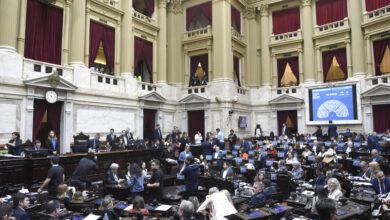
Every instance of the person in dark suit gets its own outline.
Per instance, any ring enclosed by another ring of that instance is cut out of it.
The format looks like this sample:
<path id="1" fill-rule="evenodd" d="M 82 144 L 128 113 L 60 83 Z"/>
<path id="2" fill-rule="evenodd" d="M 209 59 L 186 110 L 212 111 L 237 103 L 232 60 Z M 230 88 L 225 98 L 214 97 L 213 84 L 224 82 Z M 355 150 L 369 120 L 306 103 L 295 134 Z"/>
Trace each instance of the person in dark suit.
<path id="1" fill-rule="evenodd" d="M 100 135 L 98 132 L 94 137 L 94 139 L 91 139 L 86 142 L 86 147 L 89 149 L 91 149 L 95 151 L 96 153 L 100 149 L 101 143 L 99 139 L 100 139 Z"/>
<path id="2" fill-rule="evenodd" d="M 59 216 L 60 210 L 60 202 L 57 200 L 51 200 L 46 204 L 45 211 L 45 215 L 42 215 L 40 218 L 40 220 L 55 220 Z"/>
<path id="3" fill-rule="evenodd" d="M 50 131 L 49 132 L 48 137 L 46 141 L 46 146 L 51 154 L 56 155 L 60 153 L 60 148 L 58 140 L 54 131 L 52 130 Z"/>
<path id="4" fill-rule="evenodd" d="M 337 126 L 334 124 L 333 124 L 332 120 L 329 120 L 328 131 L 328 136 L 329 138 L 333 137 L 337 137 L 338 135 L 337 130 Z"/>
<path id="5" fill-rule="evenodd" d="M 289 129 L 286 124 L 287 123 L 283 123 L 282 128 L 282 134 L 286 134 L 284 135 L 289 136 Z"/>
<path id="6" fill-rule="evenodd" d="M 384 171 L 378 171 L 376 177 L 377 178 L 374 178 L 370 181 L 372 185 L 373 188 L 377 194 L 383 195 L 388 193 L 389 191 L 390 193 L 390 178 L 385 176 L 383 172 Z"/>
<path id="7" fill-rule="evenodd" d="M 368 150 L 371 150 L 376 149 L 378 151 L 382 151 L 382 150 L 381 146 L 377 137 L 377 133 L 375 132 L 373 132 L 373 134 L 368 136 L 367 139 L 367 144 Z"/>
<path id="8" fill-rule="evenodd" d="M 81 191 L 85 190 L 87 186 L 88 178 L 87 178 L 89 173 L 94 170 L 98 170 L 97 159 L 97 158 L 94 152 L 90 152 L 87 157 L 82 158 L 79 163 L 72 175 L 69 181 L 71 185 L 72 186 L 76 186 L 76 189 L 77 187 L 79 191 Z"/>
<path id="9" fill-rule="evenodd" d="M 21 141 L 19 132 L 13 132 L 12 134 L 12 138 L 6 145 L 5 149 L 8 149 L 8 153 L 13 155 L 20 156 L 22 149 L 22 139 Z"/>
<path id="10" fill-rule="evenodd" d="M 212 153 L 212 146 L 211 141 L 212 140 L 208 139 L 202 143 L 202 153 L 205 158 L 206 156 L 207 155 L 211 155 Z"/>
<path id="11" fill-rule="evenodd" d="M 323 187 L 326 185 L 326 175 L 324 173 L 322 166 L 317 166 L 316 171 L 316 178 L 313 179 L 313 184 L 314 188 Z"/>
<path id="12" fill-rule="evenodd" d="M 258 205 L 265 202 L 267 198 L 263 191 L 264 190 L 264 186 L 263 183 L 259 182 L 255 182 L 253 185 L 253 190 L 254 194 L 249 203 L 249 207 L 251 208 L 255 208 Z"/>
<path id="13" fill-rule="evenodd" d="M 110 135 L 109 133 L 106 137 L 106 142 L 107 146 L 112 146 L 113 144 L 113 142 L 115 142 L 117 137 L 116 136 L 114 133 L 114 129 L 112 127 L 110 130 Z"/>
<path id="14" fill-rule="evenodd" d="M 3 220 L 13 220 L 14 218 L 12 217 L 13 213 L 13 209 L 12 209 L 11 205 L 10 205 L 6 203 L 0 202 L 0 219 Z"/>
<path id="15" fill-rule="evenodd" d="M 346 138 L 346 140 L 350 137 L 352 137 L 352 133 L 351 133 L 349 128 L 347 128 L 345 133 L 343 135 L 345 140 Z"/>
<path id="16" fill-rule="evenodd" d="M 154 131 L 154 138 L 155 140 L 159 140 L 160 144 L 162 141 L 162 135 L 160 127 L 159 123 L 158 125 L 157 123 L 156 128 Z"/>
<path id="17" fill-rule="evenodd" d="M 251 145 L 249 141 L 247 140 L 242 140 L 241 149 L 244 149 L 245 152 L 249 152 L 251 149 Z"/>
<path id="18" fill-rule="evenodd" d="M 221 178 L 225 179 L 230 178 L 233 174 L 233 170 L 230 166 L 229 162 L 225 161 L 223 163 L 223 169 L 221 171 Z"/>
<path id="19" fill-rule="evenodd" d="M 374 149 L 371 152 L 371 158 L 372 162 L 376 162 L 380 164 L 380 165 L 384 163 L 385 162 L 385 158 L 383 156 L 379 155 L 379 154 L 378 150 Z"/>
<path id="20" fill-rule="evenodd" d="M 362 161 L 360 163 L 361 172 L 360 170 L 359 176 L 365 178 L 363 177 L 368 177 L 368 179 L 371 175 L 371 172 L 367 163 L 368 162 Z"/>
<path id="21" fill-rule="evenodd" d="M 34 143 L 34 146 L 30 147 L 29 150 L 35 150 L 36 151 L 41 149 L 41 141 L 40 140 L 36 140 Z"/>
<path id="22" fill-rule="evenodd" d="M 235 135 L 233 128 L 232 130 L 231 128 L 230 133 L 228 137 L 228 139 L 230 151 L 233 151 L 234 150 L 234 146 L 236 145 L 237 138 L 236 133 Z"/>
<path id="23" fill-rule="evenodd" d="M 125 133 L 128 140 L 131 141 L 129 140 L 134 140 L 133 135 L 130 131 L 130 128 L 126 128 L 126 129 Z"/>
<path id="24" fill-rule="evenodd" d="M 195 72 L 194 76 L 191 77 L 190 82 L 190 86 L 200 86 L 200 81 L 198 75 L 198 74 L 199 73 Z"/>
<path id="25" fill-rule="evenodd" d="M 215 149 L 215 151 L 212 156 L 212 157 L 214 160 L 218 160 L 217 161 L 218 170 L 221 170 L 222 169 L 223 161 L 221 160 L 223 156 L 223 155 L 222 151 L 221 151 L 219 146 L 215 146 L 214 151 Z"/>
<path id="26" fill-rule="evenodd" d="M 164 168 L 166 174 L 170 174 L 171 173 L 171 169 L 172 165 L 170 161 L 174 160 L 176 159 L 174 153 L 173 146 L 171 143 L 166 150 L 165 148 L 162 153 L 160 158 Z"/>
<path id="27" fill-rule="evenodd" d="M 321 126 L 318 125 L 316 130 L 312 135 L 316 136 L 317 138 L 322 137 L 323 133 L 322 135 L 322 131 Z"/>
<path id="28" fill-rule="evenodd" d="M 119 139 L 123 139 L 123 142 L 125 146 L 128 146 L 129 145 L 129 141 L 126 135 L 126 131 L 124 130 L 122 130 L 121 135 L 120 134 Z"/>
<path id="29" fill-rule="evenodd" d="M 30 218 L 26 212 L 25 209 L 29 207 L 30 203 L 30 201 L 26 194 L 20 193 L 18 192 L 14 197 L 13 201 L 14 207 L 14 217 L 19 220 L 30 220 Z"/>
<path id="30" fill-rule="evenodd" d="M 275 183 L 270 183 L 272 182 L 268 179 L 265 179 L 263 180 L 264 186 L 265 187 L 263 191 L 267 199 L 272 195 L 276 193 L 277 193 L 277 188 L 276 190 L 277 184 Z"/>
<path id="31" fill-rule="evenodd" d="M 110 169 L 107 171 L 106 176 L 106 183 L 112 185 L 116 185 L 125 181 L 125 180 L 121 178 L 118 174 L 118 170 L 119 166 L 117 163 L 113 163 L 110 165 Z"/>

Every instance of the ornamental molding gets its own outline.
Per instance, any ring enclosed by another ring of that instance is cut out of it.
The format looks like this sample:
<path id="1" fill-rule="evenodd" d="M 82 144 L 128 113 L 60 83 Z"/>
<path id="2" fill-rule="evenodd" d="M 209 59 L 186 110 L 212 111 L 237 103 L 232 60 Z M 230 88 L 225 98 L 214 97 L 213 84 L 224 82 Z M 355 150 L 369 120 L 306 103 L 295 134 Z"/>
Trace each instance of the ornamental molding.
<path id="1" fill-rule="evenodd" d="M 312 4 L 312 0 L 302 0 L 302 5 L 303 7 L 307 6 L 311 6 Z"/>
<path id="2" fill-rule="evenodd" d="M 175 14 L 182 14 L 183 12 L 183 8 L 182 1 L 180 0 L 171 0 L 168 6 L 168 12 Z"/>
<path id="3" fill-rule="evenodd" d="M 269 5 L 265 4 L 262 4 L 260 7 L 260 15 L 263 16 L 268 16 L 269 14 Z"/>

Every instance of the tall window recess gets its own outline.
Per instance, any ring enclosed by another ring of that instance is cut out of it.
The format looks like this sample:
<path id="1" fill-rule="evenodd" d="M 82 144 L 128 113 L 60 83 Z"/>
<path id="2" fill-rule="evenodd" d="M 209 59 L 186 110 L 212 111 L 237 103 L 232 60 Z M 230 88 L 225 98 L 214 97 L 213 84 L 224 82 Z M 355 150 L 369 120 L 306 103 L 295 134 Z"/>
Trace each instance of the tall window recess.
<path id="1" fill-rule="evenodd" d="M 329 82 L 342 81 L 347 79 L 348 74 L 347 61 L 346 54 L 346 50 L 347 49 L 343 48 L 338 50 L 328 51 L 322 53 L 323 69 L 323 76 L 324 82 Z"/>
<path id="2" fill-rule="evenodd" d="M 374 59 L 375 65 L 375 75 L 390 74 L 390 38 L 387 38 L 387 39 L 376 41 L 373 44 Z"/>
<path id="3" fill-rule="evenodd" d="M 143 40 L 139 38 L 135 37 L 134 40 L 134 72 L 139 81 L 153 83 L 153 44 L 150 42 Z"/>
<path id="4" fill-rule="evenodd" d="M 207 2 L 202 4 L 187 8 L 186 11 L 186 31 L 189 31 L 198 29 L 206 27 L 209 25 L 212 25 L 212 6 L 211 2 Z"/>
<path id="5" fill-rule="evenodd" d="M 316 2 L 316 15 L 317 25 L 322 25 L 342 20 L 347 17 L 348 17 L 347 2 L 346 0 L 320 0 Z"/>
<path id="6" fill-rule="evenodd" d="M 154 14 L 155 8 L 155 0 L 132 0 L 133 2 L 133 8 L 140 13 L 145 14 L 143 15 L 147 16 L 151 18 Z"/>
<path id="7" fill-rule="evenodd" d="M 273 34 L 276 35 L 289 32 L 297 31 L 300 27 L 300 12 L 299 7 L 296 7 L 279 11 L 277 11 L 272 13 L 273 23 Z"/>
<path id="8" fill-rule="evenodd" d="M 62 33 L 63 15 L 63 11 L 62 9 L 47 5 L 35 0 L 28 0 L 27 3 L 26 26 L 24 56 L 27 58 L 60 65 L 61 63 Z"/>
<path id="9" fill-rule="evenodd" d="M 373 11 L 380 8 L 390 5 L 390 0 L 365 0 L 366 6 L 366 11 L 368 12 Z"/>

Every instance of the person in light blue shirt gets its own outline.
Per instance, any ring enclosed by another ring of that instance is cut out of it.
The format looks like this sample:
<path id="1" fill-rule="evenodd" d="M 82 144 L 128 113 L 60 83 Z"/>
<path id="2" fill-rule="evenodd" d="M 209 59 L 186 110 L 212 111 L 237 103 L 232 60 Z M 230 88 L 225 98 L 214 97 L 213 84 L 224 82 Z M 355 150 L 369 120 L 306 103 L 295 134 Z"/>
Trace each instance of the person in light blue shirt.
<path id="1" fill-rule="evenodd" d="M 131 194 L 132 198 L 133 198 L 138 195 L 143 196 L 144 186 L 144 175 L 141 168 L 140 168 L 138 164 L 134 163 L 130 165 L 130 177 L 128 180 L 128 185 L 130 186 L 131 190 Z"/>
<path id="2" fill-rule="evenodd" d="M 179 156 L 179 167 L 182 168 L 185 161 L 188 156 L 192 156 L 192 153 L 190 151 L 190 145 L 187 144 L 185 147 L 185 150 L 180 153 Z"/>
<path id="3" fill-rule="evenodd" d="M 217 138 L 219 141 L 220 145 L 219 147 L 223 149 L 224 149 L 225 144 L 224 143 L 224 134 L 218 127 L 216 130 L 217 134 Z"/>

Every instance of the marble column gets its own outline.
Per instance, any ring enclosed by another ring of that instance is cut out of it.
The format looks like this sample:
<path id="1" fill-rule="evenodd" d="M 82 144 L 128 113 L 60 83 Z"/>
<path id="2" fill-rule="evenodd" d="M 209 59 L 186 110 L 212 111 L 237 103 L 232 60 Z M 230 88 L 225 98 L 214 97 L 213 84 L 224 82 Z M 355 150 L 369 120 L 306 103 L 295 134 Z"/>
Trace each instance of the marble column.
<path id="1" fill-rule="evenodd" d="M 84 67 L 86 66 L 84 62 L 85 35 L 86 31 L 86 0 L 79 0 L 77 1 L 73 1 L 72 8 L 72 14 L 71 37 L 71 45 L 70 47 L 71 51 L 70 64 L 76 66 L 80 66 Z"/>
<path id="2" fill-rule="evenodd" d="M 20 8 L 20 1 L 18 0 L 1 0 L 0 3 L 0 30 L 2 31 L 0 34 L 0 48 L 8 49 L 14 51 L 16 51 L 17 43 L 18 31 L 20 15 L 19 16 Z"/>
<path id="3" fill-rule="evenodd" d="M 246 19 L 246 30 L 247 36 L 246 41 L 251 43 L 252 44 L 249 48 L 248 46 L 246 52 L 247 53 L 246 66 L 247 71 L 245 71 L 246 75 L 246 85 L 249 86 L 254 86 L 258 85 L 259 79 L 258 80 L 259 75 L 258 68 L 257 70 L 257 65 L 252 65 L 257 63 L 257 59 L 258 39 L 259 39 L 257 35 L 258 28 L 256 24 L 256 12 L 255 8 L 251 7 L 247 7 L 244 16 L 245 21 Z"/>
<path id="4" fill-rule="evenodd" d="M 132 53 L 133 51 L 131 46 L 132 36 L 132 1 L 122 1 L 122 9 L 124 13 L 123 16 L 121 24 L 121 36 L 120 67 L 120 71 L 122 75 L 130 75 L 132 74 L 131 69 L 131 61 Z"/>
<path id="5" fill-rule="evenodd" d="M 351 77 L 352 75 L 352 73 L 353 69 L 352 71 L 351 50 L 351 43 L 349 39 L 347 40 L 345 40 L 346 47 L 347 63 L 348 77 Z"/>
<path id="6" fill-rule="evenodd" d="M 265 4 L 260 6 L 261 24 L 261 38 L 260 36 L 261 42 L 261 82 L 263 86 L 270 86 L 271 84 L 271 80 L 272 72 L 270 71 L 271 55 L 270 57 L 269 44 L 270 35 L 269 32 L 269 6 Z"/>
<path id="7" fill-rule="evenodd" d="M 212 0 L 212 11 L 213 15 L 212 22 L 213 26 L 212 27 L 213 39 L 215 39 L 213 42 L 213 80 L 220 79 L 226 79 L 233 80 L 233 62 L 232 41 L 231 39 L 232 35 L 231 20 L 231 6 L 229 1 L 223 0 Z"/>
<path id="8" fill-rule="evenodd" d="M 352 63 L 353 75 L 364 75 L 366 70 L 365 71 L 364 45 L 363 33 L 361 25 L 363 12 L 362 7 L 361 1 L 349 0 L 348 5 L 350 9 L 349 14 L 351 30 L 351 47 Z"/>
<path id="9" fill-rule="evenodd" d="M 158 59 L 157 64 L 158 62 L 157 75 L 157 82 L 160 83 L 166 83 L 167 81 L 167 15 L 166 10 L 167 0 L 159 0 L 158 9 L 157 13 L 158 13 L 159 32 L 158 37 Z"/>
<path id="10" fill-rule="evenodd" d="M 27 87 L 27 98 L 26 103 L 25 122 L 25 130 L 24 139 L 28 139 L 33 140 L 33 126 L 34 108 L 34 100 L 35 92 L 34 88 L 29 87 L 28 89 Z"/>
<path id="11" fill-rule="evenodd" d="M 20 12 L 19 10 L 20 18 L 19 27 L 17 41 L 17 52 L 22 55 L 24 55 L 24 49 L 25 35 L 26 23 L 27 5 L 27 0 L 20 0 Z"/>
<path id="12" fill-rule="evenodd" d="M 66 0 L 65 4 L 64 15 L 64 20 L 65 20 L 63 29 L 64 31 L 63 36 L 64 40 L 63 38 L 62 58 L 62 63 L 64 64 L 68 64 L 69 62 L 69 58 L 70 54 L 69 45 L 70 27 L 70 23 L 71 15 L 70 13 L 71 3 L 72 5 L 71 0 Z"/>
<path id="13" fill-rule="evenodd" d="M 315 51 L 316 49 L 316 53 L 317 69 L 317 82 L 323 82 L 322 75 L 321 62 L 322 64 L 321 57 L 322 57 L 321 54 L 320 46 L 316 46 Z"/>
<path id="14" fill-rule="evenodd" d="M 61 134 L 61 144 L 60 142 L 61 149 L 61 153 L 71 152 L 70 144 L 72 137 L 72 127 L 73 121 L 72 112 L 73 106 L 72 102 L 73 96 L 73 91 L 67 91 L 66 94 L 66 100 L 64 101 L 62 117 Z"/>
<path id="15" fill-rule="evenodd" d="M 303 53 L 302 49 L 300 49 L 296 52 L 298 52 L 298 57 L 299 69 L 299 73 L 298 78 L 299 76 L 299 82 L 303 82 L 304 78 L 303 73 Z"/>
<path id="16" fill-rule="evenodd" d="M 302 0 L 302 18 L 303 16 L 302 23 L 303 27 L 302 30 L 304 43 L 303 44 L 303 57 L 305 62 L 304 63 L 304 82 L 308 82 L 309 83 L 314 82 L 315 77 L 314 58 L 313 34 L 312 10 L 311 3 L 312 5 L 312 0 Z"/>
<path id="17" fill-rule="evenodd" d="M 208 80 L 210 83 L 213 79 L 213 76 L 212 65 L 208 65 L 208 68 L 210 69 L 207 70 L 208 74 Z M 209 47 L 207 48 L 208 54 L 208 63 L 211 64 L 212 64 L 213 59 L 212 58 L 212 52 L 211 47 Z"/>
<path id="18" fill-rule="evenodd" d="M 366 52 L 367 68 L 367 74 L 369 75 L 373 75 L 373 68 L 372 51 L 372 43 L 369 35 L 368 35 L 363 39 L 365 39 L 366 47 Z"/>
<path id="19" fill-rule="evenodd" d="M 273 86 L 278 87 L 279 84 L 278 79 L 277 64 L 276 54 L 273 53 L 272 56 L 272 83 Z"/>

